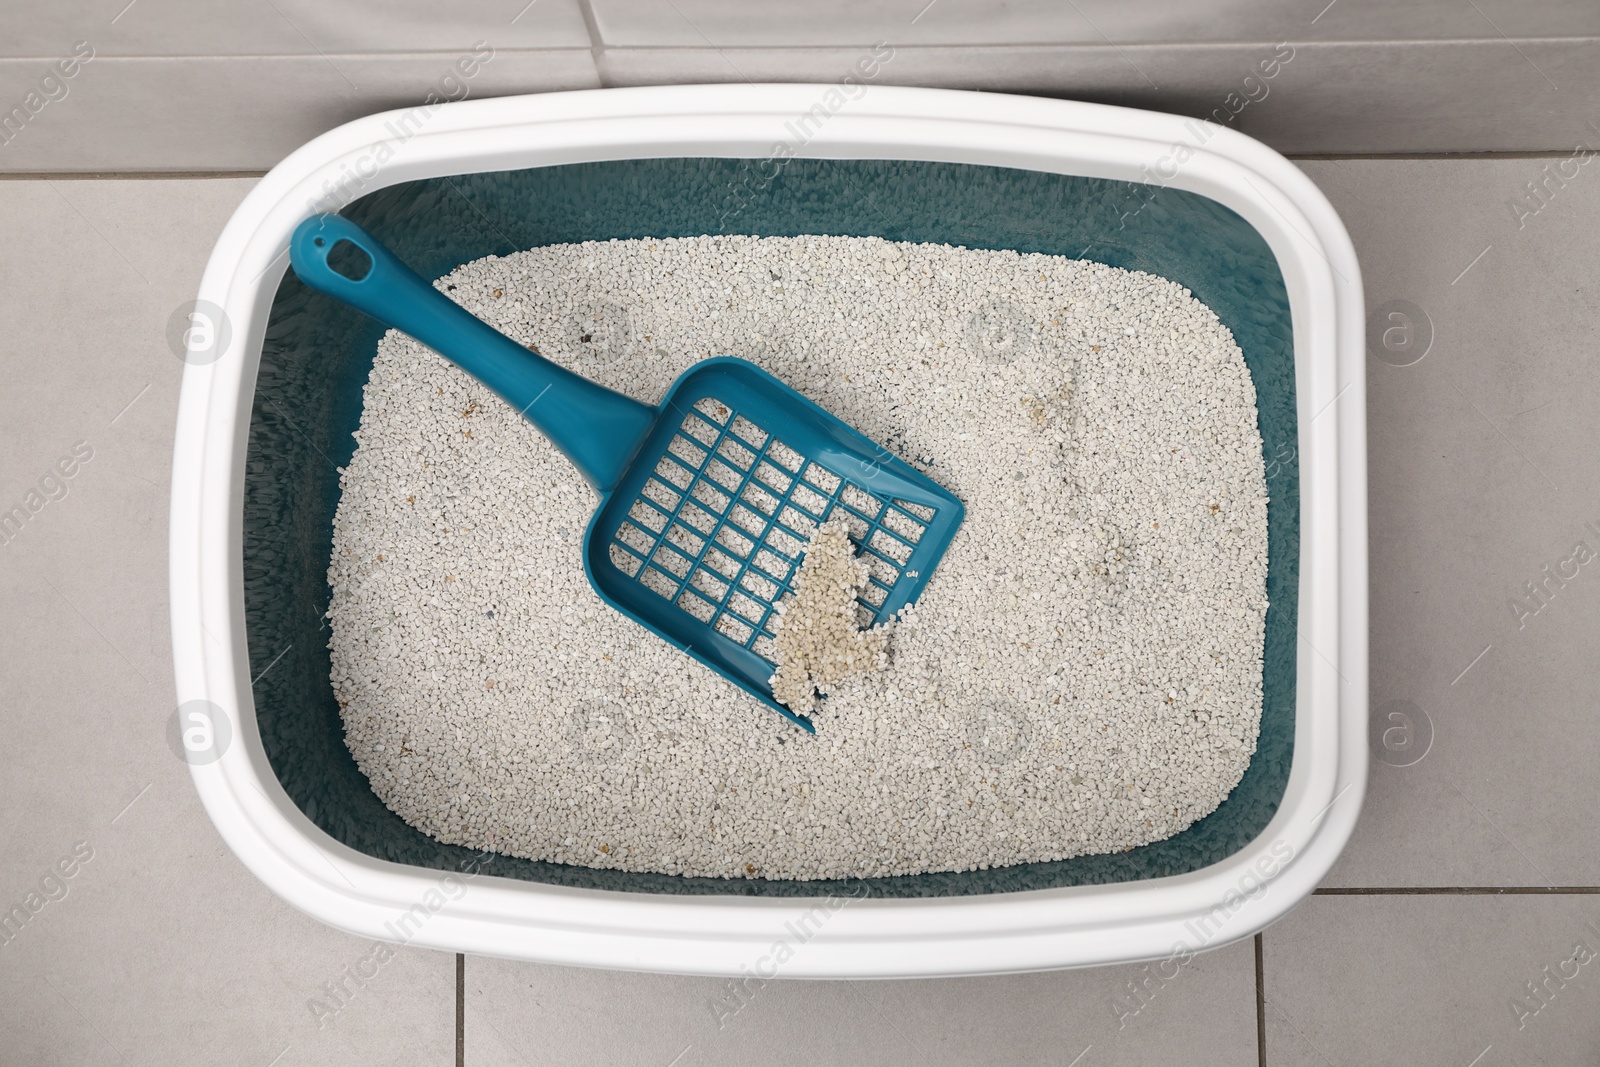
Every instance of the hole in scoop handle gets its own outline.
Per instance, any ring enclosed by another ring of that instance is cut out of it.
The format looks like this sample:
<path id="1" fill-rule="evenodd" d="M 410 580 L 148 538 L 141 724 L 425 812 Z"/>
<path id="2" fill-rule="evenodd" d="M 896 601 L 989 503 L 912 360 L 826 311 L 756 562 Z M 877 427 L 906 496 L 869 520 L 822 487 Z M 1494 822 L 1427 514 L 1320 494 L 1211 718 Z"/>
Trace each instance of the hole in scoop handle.
<path id="1" fill-rule="evenodd" d="M 583 378 L 518 344 L 465 310 L 416 274 L 360 226 L 335 214 L 320 214 L 301 222 L 290 241 L 291 262 L 296 275 L 307 285 L 345 303 L 422 342 L 486 384 L 550 439 L 602 493 L 614 487 L 656 418 L 655 409 Z M 341 242 L 348 242 L 367 256 L 371 264 L 358 280 L 330 265 L 329 256 Z"/>

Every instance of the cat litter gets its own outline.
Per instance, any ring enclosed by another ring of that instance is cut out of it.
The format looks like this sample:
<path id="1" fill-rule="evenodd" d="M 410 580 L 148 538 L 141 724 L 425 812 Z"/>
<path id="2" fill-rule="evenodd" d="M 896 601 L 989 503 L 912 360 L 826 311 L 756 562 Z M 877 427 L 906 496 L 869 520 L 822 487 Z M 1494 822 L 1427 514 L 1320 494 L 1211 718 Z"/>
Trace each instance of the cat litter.
<path id="1" fill-rule="evenodd" d="M 436 284 L 499 330 L 606 386 L 649 401 L 700 358 L 730 353 L 753 360 L 954 491 L 967 515 L 932 581 L 888 633 L 886 664 L 830 682 L 815 707 L 816 737 L 751 707 L 754 699 L 601 603 L 575 557 L 595 496 L 559 452 L 475 380 L 393 331 L 381 342 L 366 390 L 356 453 L 343 473 L 329 573 L 332 677 L 351 751 L 379 797 L 410 824 L 444 842 L 566 864 L 730 878 L 843 878 L 976 869 L 1118 851 L 1171 836 L 1218 807 L 1247 769 L 1259 729 L 1266 570 L 1266 487 L 1252 381 L 1230 332 L 1188 291 L 1159 277 L 1061 257 L 834 237 L 705 237 L 550 246 L 466 264 Z M 897 542 L 916 535 L 916 511 L 888 508 L 875 529 L 849 527 L 869 571 L 861 608 L 894 573 Z"/>

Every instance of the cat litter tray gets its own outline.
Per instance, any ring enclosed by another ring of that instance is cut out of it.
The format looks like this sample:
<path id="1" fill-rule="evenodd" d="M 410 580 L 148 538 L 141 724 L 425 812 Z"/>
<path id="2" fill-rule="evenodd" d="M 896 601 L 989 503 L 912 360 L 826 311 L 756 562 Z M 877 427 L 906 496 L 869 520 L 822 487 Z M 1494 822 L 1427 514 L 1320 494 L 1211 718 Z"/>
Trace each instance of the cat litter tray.
<path id="1" fill-rule="evenodd" d="M 185 370 L 176 438 L 171 519 L 171 597 L 179 710 L 216 719 L 187 752 L 195 784 L 222 837 L 259 879 L 301 910 L 351 933 L 442 949 L 565 964 L 724 976 L 773 966 L 775 943 L 790 942 L 780 973 L 789 977 L 923 976 L 1014 972 L 1158 958 L 1220 945 L 1258 932 L 1307 895 L 1331 866 L 1354 826 L 1366 780 L 1366 526 L 1363 308 L 1358 267 L 1344 226 L 1314 185 L 1284 158 L 1245 136 L 1180 117 L 1072 102 L 876 85 L 793 133 L 794 119 L 840 96 L 819 85 L 733 85 L 587 91 L 454 103 L 400 127 L 397 112 L 349 123 L 299 149 L 258 183 L 223 231 L 203 276 L 197 307 L 216 321 Z M 430 279 L 473 259 L 554 243 L 650 236 L 832 234 L 1059 254 L 1157 274 L 1186 286 L 1232 329 L 1255 381 L 1271 503 L 1263 713 L 1258 748 L 1243 779 L 1217 811 L 1174 837 L 1120 853 L 965 872 L 836 881 L 724 880 L 582 868 L 481 854 L 428 839 L 382 805 L 350 756 L 329 677 L 326 579 L 340 466 L 350 461 L 365 383 L 382 327 L 302 285 L 288 270 L 287 241 L 301 219 L 340 209 Z"/>

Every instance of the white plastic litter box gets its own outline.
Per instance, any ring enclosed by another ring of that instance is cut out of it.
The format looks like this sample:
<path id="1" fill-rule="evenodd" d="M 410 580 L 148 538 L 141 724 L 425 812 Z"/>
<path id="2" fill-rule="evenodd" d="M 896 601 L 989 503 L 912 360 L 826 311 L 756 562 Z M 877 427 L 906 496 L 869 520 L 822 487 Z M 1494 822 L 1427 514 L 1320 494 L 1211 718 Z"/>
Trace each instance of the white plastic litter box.
<path id="1" fill-rule="evenodd" d="M 189 753 L 195 784 L 222 837 L 259 878 L 302 911 L 356 934 L 449 950 L 569 964 L 699 974 L 781 973 L 785 977 L 921 976 L 1012 972 L 1173 957 L 1252 935 L 1307 895 L 1331 866 L 1355 824 L 1366 780 L 1367 597 L 1363 306 L 1358 266 L 1346 231 L 1325 198 L 1295 166 L 1254 140 L 1198 120 L 1098 105 L 977 93 L 870 86 L 853 99 L 825 85 L 728 85 L 588 91 L 467 102 L 363 118 L 315 139 L 272 170 L 245 199 L 216 243 L 197 297 L 211 330 L 195 330 L 182 388 L 173 471 L 170 595 L 180 708 L 221 718 Z M 472 259 L 555 242 L 646 236 L 839 234 L 1062 254 L 1160 274 L 1189 288 L 1234 331 L 1256 383 L 1271 497 L 1265 695 L 1260 744 L 1242 783 L 1215 813 L 1172 839 L 1113 855 L 969 872 L 833 882 L 727 881 L 602 871 L 477 854 L 425 838 L 379 803 L 349 755 L 329 680 L 325 611 L 332 516 L 380 326 L 305 288 L 287 269 L 287 239 L 302 218 L 340 208 L 430 278 Z"/>

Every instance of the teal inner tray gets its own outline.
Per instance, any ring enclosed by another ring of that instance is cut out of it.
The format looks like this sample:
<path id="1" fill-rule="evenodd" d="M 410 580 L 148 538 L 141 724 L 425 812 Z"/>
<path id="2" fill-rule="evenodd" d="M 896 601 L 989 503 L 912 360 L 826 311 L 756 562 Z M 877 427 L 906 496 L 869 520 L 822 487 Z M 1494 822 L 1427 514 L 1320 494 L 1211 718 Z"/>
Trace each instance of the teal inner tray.
<path id="1" fill-rule="evenodd" d="M 1063 255 L 1156 274 L 1186 286 L 1232 330 L 1254 378 L 1270 497 L 1264 701 L 1258 748 L 1241 782 L 1214 813 L 1172 838 L 1119 853 L 974 871 L 852 880 L 852 891 L 885 898 L 966 895 L 1133 881 L 1191 872 L 1237 852 L 1264 829 L 1280 803 L 1291 770 L 1295 713 L 1299 524 L 1296 409 L 1290 308 L 1278 264 L 1259 233 L 1236 213 L 1207 198 L 1175 189 L 1012 169 L 914 161 L 792 160 L 767 184 L 758 161 L 667 157 L 454 176 L 400 184 L 363 197 L 343 211 L 429 280 L 482 256 L 565 242 L 711 234 L 859 236 Z M 256 719 L 273 772 L 301 811 L 331 837 L 368 856 L 424 868 L 455 871 L 478 853 L 440 843 L 407 825 L 376 797 L 344 743 L 342 720 L 332 691 L 325 610 L 338 472 L 354 452 L 364 386 L 384 327 L 307 287 L 290 271 L 279 285 L 268 320 L 252 407 L 244 488 L 244 595 Z M 500 876 L 572 887 L 641 893 L 812 896 L 839 891 L 840 881 L 731 880 L 622 872 L 497 856 L 484 870 Z"/>

